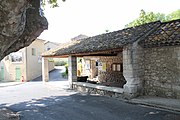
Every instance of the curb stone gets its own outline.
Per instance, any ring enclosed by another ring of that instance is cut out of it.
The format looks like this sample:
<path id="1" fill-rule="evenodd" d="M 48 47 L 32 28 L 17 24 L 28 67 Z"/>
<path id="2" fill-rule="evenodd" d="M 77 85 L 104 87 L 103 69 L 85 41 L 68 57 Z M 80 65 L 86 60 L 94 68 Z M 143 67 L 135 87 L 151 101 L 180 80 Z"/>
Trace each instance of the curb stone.
<path id="1" fill-rule="evenodd" d="M 0 88 L 3 87 L 13 86 L 18 85 L 25 83 L 26 82 L 9 82 L 5 83 L 0 83 Z"/>
<path id="2" fill-rule="evenodd" d="M 126 102 L 128 102 L 128 103 L 142 105 L 151 107 L 156 108 L 157 108 L 168 111 L 175 112 L 179 114 L 180 114 L 180 109 L 168 106 L 158 104 L 147 102 L 146 102 L 139 100 L 130 100 Z"/>

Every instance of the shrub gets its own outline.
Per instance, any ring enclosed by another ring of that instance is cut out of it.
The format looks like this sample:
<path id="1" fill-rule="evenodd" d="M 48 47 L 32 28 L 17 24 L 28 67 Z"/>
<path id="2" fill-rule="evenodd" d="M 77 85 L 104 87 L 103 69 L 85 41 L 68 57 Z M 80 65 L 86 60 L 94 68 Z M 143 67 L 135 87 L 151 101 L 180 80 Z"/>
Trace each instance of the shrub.
<path id="1" fill-rule="evenodd" d="M 67 76 L 66 72 L 64 72 L 61 74 L 63 78 L 67 78 Z"/>
<path id="2" fill-rule="evenodd" d="M 67 61 L 55 61 L 54 64 L 56 66 L 65 66 L 67 63 Z"/>
<path id="3" fill-rule="evenodd" d="M 66 64 L 65 67 L 66 71 L 65 69 L 65 72 L 62 73 L 62 77 L 65 78 L 67 78 L 68 74 L 68 64 Z"/>

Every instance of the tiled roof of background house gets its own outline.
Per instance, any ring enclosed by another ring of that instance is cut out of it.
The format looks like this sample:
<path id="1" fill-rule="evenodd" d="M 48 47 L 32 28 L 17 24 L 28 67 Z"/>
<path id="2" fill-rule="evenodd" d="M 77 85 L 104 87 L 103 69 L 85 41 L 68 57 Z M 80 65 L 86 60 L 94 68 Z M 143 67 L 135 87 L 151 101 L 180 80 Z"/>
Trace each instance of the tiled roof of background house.
<path id="1" fill-rule="evenodd" d="M 53 42 L 49 41 L 45 41 L 44 44 L 51 43 L 55 45 L 60 45 L 62 43 Z"/>
<path id="2" fill-rule="evenodd" d="M 138 40 L 141 41 L 138 43 L 144 47 L 154 47 L 165 46 L 180 45 L 180 19 L 176 20 L 162 23 L 158 21 L 157 22 L 153 22 L 138 26 L 125 29 L 108 33 L 95 36 L 79 40 L 74 40 L 67 43 L 61 45 L 56 49 L 51 50 L 43 54 L 43 56 L 54 56 L 73 55 L 82 54 L 89 53 L 87 54 L 98 52 L 112 50 L 121 49 L 126 45 L 130 43 L 132 43 Z"/>
<path id="3" fill-rule="evenodd" d="M 97 52 L 101 51 L 105 51 L 115 49 L 123 48 L 124 45 L 131 43 L 137 40 L 143 36 L 144 36 L 150 32 L 158 27 L 158 26 L 162 23 L 158 21 L 156 22 L 148 23 L 143 25 L 134 27 L 128 28 L 121 30 L 108 33 L 95 36 L 79 40 L 74 40 L 67 43 L 61 44 L 57 49 L 53 49 L 43 53 L 43 56 L 58 56 L 78 54 L 87 53 Z"/>
<path id="4" fill-rule="evenodd" d="M 71 39 L 72 40 L 78 40 L 88 38 L 88 36 L 81 34 Z"/>
<path id="5" fill-rule="evenodd" d="M 144 38 L 145 39 L 139 42 L 142 46 L 147 47 L 154 47 L 171 46 L 180 45 L 180 19 L 172 21 L 161 23 L 161 24 L 156 30 L 149 35 Z"/>

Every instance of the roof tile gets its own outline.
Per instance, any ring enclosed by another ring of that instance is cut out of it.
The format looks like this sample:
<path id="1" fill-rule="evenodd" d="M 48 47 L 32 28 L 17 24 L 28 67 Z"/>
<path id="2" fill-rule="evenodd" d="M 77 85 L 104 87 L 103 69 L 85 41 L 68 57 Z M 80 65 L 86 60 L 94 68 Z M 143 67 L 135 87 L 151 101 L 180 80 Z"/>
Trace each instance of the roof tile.
<path id="1" fill-rule="evenodd" d="M 142 25 L 121 30 L 108 33 L 95 36 L 82 39 L 78 40 L 74 40 L 64 44 L 61 44 L 57 49 L 53 49 L 43 53 L 43 56 L 57 56 L 70 55 L 77 54 L 94 52 L 105 51 L 115 49 L 123 48 L 123 46 L 128 45 L 126 44 L 132 43 L 138 40 L 141 41 L 138 43 L 144 47 L 154 47 L 165 46 L 180 45 L 180 19 L 168 22 L 162 23 L 158 21 L 156 22 L 149 23 Z"/>

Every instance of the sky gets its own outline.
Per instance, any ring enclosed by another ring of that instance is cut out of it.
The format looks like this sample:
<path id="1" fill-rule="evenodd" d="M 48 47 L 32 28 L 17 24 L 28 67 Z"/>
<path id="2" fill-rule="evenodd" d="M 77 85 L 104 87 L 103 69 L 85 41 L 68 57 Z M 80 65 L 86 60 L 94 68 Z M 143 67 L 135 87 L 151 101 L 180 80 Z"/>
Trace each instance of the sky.
<path id="1" fill-rule="evenodd" d="M 44 13 L 46 18 L 47 18 L 49 25 L 48 30 L 45 30 L 39 37 L 39 38 L 50 41 L 54 42 L 63 43 L 68 41 L 72 38 L 82 34 L 89 36 L 93 36 L 104 33 L 108 30 L 111 32 L 114 31 L 119 30 L 124 28 L 124 26 L 138 17 L 141 9 L 143 9 L 147 12 L 149 12 L 153 11 L 155 13 L 159 13 L 157 12 L 168 14 L 175 10 L 180 9 L 180 0 L 66 0 L 66 2 L 62 2 L 62 0 L 58 0 L 59 4 L 59 7 L 55 8 L 51 8 L 48 6 L 45 7 Z"/>

